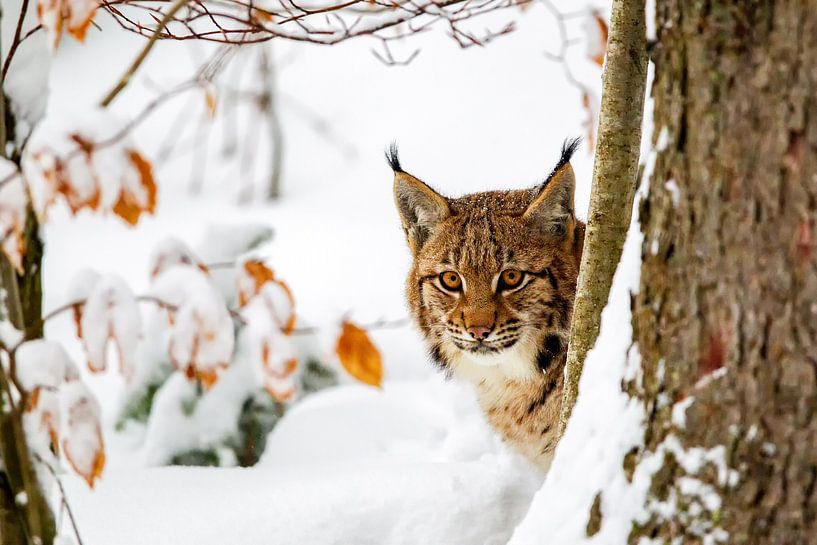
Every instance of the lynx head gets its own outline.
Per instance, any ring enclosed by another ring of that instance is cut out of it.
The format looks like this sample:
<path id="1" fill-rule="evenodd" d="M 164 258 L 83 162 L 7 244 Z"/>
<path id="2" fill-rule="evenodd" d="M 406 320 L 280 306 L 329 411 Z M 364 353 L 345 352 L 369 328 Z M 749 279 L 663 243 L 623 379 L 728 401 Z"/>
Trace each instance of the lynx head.
<path id="1" fill-rule="evenodd" d="M 577 139 L 565 142 L 558 163 L 549 177 L 541 184 L 529 189 L 476 193 L 457 198 L 445 197 L 402 169 L 394 145 L 387 151 L 387 159 L 394 172 L 394 196 L 413 261 L 407 281 L 407 297 L 412 314 L 427 342 L 433 359 L 448 372 L 478 381 L 493 376 L 524 380 L 563 362 L 584 235 L 584 226 L 574 215 L 574 174 L 569 161 L 579 143 Z"/>

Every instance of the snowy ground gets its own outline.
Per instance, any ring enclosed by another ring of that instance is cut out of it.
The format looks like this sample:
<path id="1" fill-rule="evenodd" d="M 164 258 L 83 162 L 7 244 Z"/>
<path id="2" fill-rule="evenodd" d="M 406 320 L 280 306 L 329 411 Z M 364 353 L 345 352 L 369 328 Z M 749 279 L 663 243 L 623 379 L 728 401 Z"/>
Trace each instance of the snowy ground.
<path id="1" fill-rule="evenodd" d="M 244 180 L 234 165 L 227 167 L 215 150 L 207 161 L 202 195 L 189 196 L 190 158 L 163 165 L 158 172 L 161 193 L 158 213 L 132 230 L 117 220 L 83 214 L 73 219 L 57 210 L 46 227 L 45 309 L 61 304 L 73 273 L 83 267 L 120 273 L 138 293 L 148 286 L 148 257 L 158 241 L 170 235 L 206 249 L 205 230 L 211 224 L 265 223 L 275 230 L 275 239 L 263 250 L 278 274 L 292 286 L 301 323 L 324 327 L 314 342 L 328 354 L 338 321 L 346 314 L 361 322 L 406 316 L 402 292 L 409 257 L 392 203 L 391 174 L 381 154 L 389 141 L 398 140 L 404 167 L 449 194 L 532 185 L 551 170 L 563 138 L 583 134 L 584 114 L 577 91 L 566 83 L 560 67 L 542 54 L 557 47 L 556 24 L 542 7 L 534 5 L 527 13 L 506 13 L 486 20 L 486 25 L 519 19 L 518 30 L 484 48 L 461 49 L 440 30 L 402 47 L 423 49 L 409 67 L 385 67 L 367 51 L 372 43 L 358 42 L 330 48 L 279 46 L 281 104 L 287 147 L 282 200 L 274 204 L 238 205 L 236 197 Z M 502 445 L 487 428 L 468 388 L 445 382 L 428 363 L 416 331 L 405 327 L 373 333 L 384 356 L 386 386 L 380 391 L 351 383 L 314 395 L 291 410 L 271 435 L 263 461 L 254 469 L 146 468 L 142 453 L 111 427 L 123 385 L 115 374 L 87 378 L 102 402 L 109 455 L 107 470 L 96 490 L 90 492 L 78 478 L 65 477 L 85 545 L 187 543 L 391 543 L 505 544 L 541 484 L 542 476 Z M 140 41 L 114 31 L 93 34 L 83 47 L 66 41 L 52 66 L 50 109 L 73 108 L 99 100 Z M 182 79 L 207 52 L 161 44 L 142 75 L 114 106 L 125 117 L 150 99 L 156 85 L 168 87 Z M 136 139 L 149 155 L 164 141 L 175 110 L 188 104 L 181 98 L 140 127 Z M 578 177 L 577 208 L 582 216 L 588 203 L 591 159 L 585 148 L 573 162 Z M 68 316 L 48 324 L 47 336 L 63 340 L 77 361 L 83 357 Z M 307 105 L 330 123 L 334 142 L 310 129 L 300 105 Z M 576 66 L 597 86 L 598 69 L 582 64 L 579 46 Z M 563 9 L 575 9 L 575 2 L 562 2 Z"/>

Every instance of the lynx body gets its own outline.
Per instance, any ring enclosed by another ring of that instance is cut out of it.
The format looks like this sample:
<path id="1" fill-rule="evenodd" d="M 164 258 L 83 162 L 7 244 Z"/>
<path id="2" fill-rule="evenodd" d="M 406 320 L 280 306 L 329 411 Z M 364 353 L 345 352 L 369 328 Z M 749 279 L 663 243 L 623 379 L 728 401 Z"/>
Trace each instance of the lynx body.
<path id="1" fill-rule="evenodd" d="M 579 141 L 566 141 L 559 161 L 546 181 L 530 189 L 476 193 L 457 198 L 447 198 L 402 169 L 394 146 L 386 154 L 394 173 L 394 196 L 413 261 L 406 283 L 407 300 L 413 317 L 427 343 L 432 358 L 448 375 L 473 383 L 489 424 L 510 444 L 542 469 L 549 468 L 557 438 L 567 339 L 584 236 L 584 225 L 575 218 L 573 203 L 575 180 L 569 161 Z"/>

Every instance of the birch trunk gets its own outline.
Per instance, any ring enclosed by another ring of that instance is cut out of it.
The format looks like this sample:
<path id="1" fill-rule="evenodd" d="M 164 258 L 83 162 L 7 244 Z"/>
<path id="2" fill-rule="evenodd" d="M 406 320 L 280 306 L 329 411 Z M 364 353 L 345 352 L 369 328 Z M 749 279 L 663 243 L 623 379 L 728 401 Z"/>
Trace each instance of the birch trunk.
<path id="1" fill-rule="evenodd" d="M 578 385 L 586 355 L 598 336 L 602 311 L 607 301 L 614 273 L 620 258 L 631 215 L 638 164 L 647 70 L 647 52 L 644 0 L 615 0 L 612 7 L 610 31 L 603 78 L 602 100 L 587 227 L 574 307 L 565 372 L 565 387 L 560 423 L 560 433 L 564 431 L 578 394 Z"/>

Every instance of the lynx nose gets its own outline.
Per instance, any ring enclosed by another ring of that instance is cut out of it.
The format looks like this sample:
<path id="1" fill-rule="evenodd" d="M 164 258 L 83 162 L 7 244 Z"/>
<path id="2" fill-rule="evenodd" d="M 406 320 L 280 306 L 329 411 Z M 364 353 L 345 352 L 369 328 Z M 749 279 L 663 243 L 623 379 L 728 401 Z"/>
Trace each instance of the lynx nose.
<path id="1" fill-rule="evenodd" d="M 484 326 L 471 326 L 465 330 L 475 339 L 479 341 L 485 340 L 491 332 L 491 328 Z"/>

